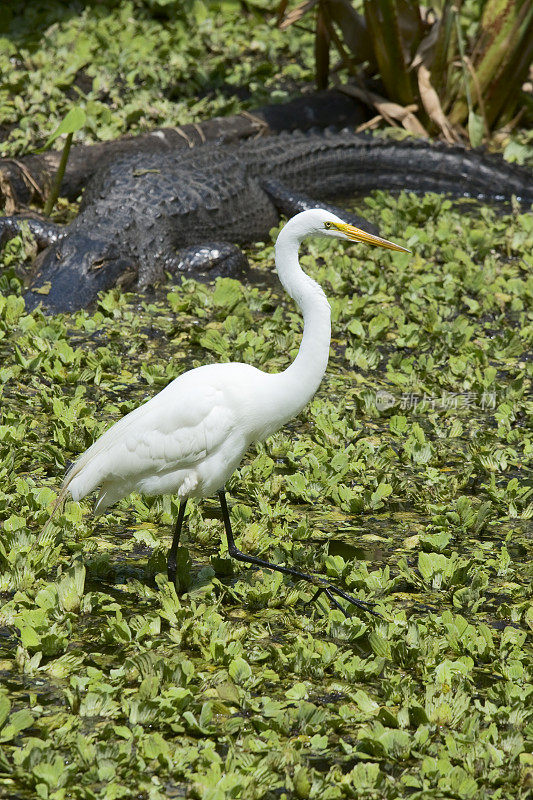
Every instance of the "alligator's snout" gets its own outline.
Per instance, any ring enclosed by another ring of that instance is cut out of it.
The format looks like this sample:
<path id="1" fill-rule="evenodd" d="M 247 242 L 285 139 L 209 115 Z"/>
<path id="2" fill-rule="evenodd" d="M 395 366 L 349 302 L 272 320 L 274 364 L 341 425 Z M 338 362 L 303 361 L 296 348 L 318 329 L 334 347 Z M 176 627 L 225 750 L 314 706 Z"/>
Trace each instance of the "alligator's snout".
<path id="1" fill-rule="evenodd" d="M 25 296 L 26 306 L 30 311 L 40 303 L 49 312 L 68 312 L 89 306 L 96 298 L 99 292 L 111 288 L 125 271 L 133 269 L 134 263 L 132 258 L 121 253 L 115 244 L 77 231 L 73 231 L 49 247 L 38 256 L 35 263 L 36 271 L 32 282 Z"/>

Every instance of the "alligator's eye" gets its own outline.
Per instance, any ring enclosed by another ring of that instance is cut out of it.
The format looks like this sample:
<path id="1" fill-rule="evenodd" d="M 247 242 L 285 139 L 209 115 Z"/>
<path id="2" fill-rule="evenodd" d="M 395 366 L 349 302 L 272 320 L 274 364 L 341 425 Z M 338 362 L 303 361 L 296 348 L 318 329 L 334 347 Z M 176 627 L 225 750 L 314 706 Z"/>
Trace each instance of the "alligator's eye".
<path id="1" fill-rule="evenodd" d="M 105 263 L 105 259 L 104 258 L 100 258 L 93 261 L 91 265 L 91 269 L 98 269 L 102 267 Z"/>
<path id="2" fill-rule="evenodd" d="M 325 228 L 329 230 L 330 229 L 332 228 L 332 223 L 330 222 L 325 222 L 324 225 Z"/>
<path id="3" fill-rule="evenodd" d="M 59 248 L 55 253 L 55 256 L 57 260 L 61 260 L 62 258 L 62 252 Z"/>

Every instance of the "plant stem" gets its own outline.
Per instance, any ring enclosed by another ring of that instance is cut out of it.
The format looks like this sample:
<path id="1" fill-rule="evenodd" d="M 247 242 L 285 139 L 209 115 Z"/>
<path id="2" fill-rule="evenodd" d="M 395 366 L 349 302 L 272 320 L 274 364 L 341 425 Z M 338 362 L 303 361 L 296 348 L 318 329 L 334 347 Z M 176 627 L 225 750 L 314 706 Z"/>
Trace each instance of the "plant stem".
<path id="1" fill-rule="evenodd" d="M 470 113 L 473 112 L 473 108 L 469 82 L 470 80 L 465 62 L 465 54 L 463 36 L 460 23 L 459 13 L 457 7 L 453 6 L 452 12 L 454 15 L 458 42 L 458 46 L 460 57 L 464 81 L 465 93 L 468 109 Z"/>
<path id="2" fill-rule="evenodd" d="M 46 202 L 44 210 L 44 215 L 49 216 L 58 198 L 61 184 L 65 171 L 73 137 L 73 133 L 68 133 L 63 149 L 59 166 L 57 170 L 51 190 Z"/>

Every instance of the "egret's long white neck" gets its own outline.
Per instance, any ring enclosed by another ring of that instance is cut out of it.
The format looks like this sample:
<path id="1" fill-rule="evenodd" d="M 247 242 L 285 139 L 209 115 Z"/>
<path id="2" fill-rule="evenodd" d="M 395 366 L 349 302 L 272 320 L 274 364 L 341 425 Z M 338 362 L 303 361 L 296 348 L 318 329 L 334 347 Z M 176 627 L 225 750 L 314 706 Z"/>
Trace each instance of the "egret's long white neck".
<path id="1" fill-rule="evenodd" d="M 283 386 L 285 398 L 283 415 L 286 421 L 299 413 L 314 395 L 324 375 L 328 362 L 331 333 L 331 309 L 323 290 L 319 285 L 302 271 L 298 258 L 298 252 L 303 236 L 297 225 L 293 225 L 290 219 L 278 237 L 275 249 L 276 268 L 281 282 L 288 293 L 295 301 L 302 312 L 304 321 L 304 329 L 301 343 L 296 359 L 284 372 L 279 374 L 279 379 Z"/>

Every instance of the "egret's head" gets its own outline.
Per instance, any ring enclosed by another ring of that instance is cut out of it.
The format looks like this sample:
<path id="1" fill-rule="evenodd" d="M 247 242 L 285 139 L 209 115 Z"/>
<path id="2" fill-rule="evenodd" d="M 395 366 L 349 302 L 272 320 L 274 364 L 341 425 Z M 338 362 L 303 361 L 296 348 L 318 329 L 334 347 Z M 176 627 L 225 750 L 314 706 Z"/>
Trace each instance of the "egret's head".
<path id="1" fill-rule="evenodd" d="M 323 209 L 312 209 L 300 213 L 287 222 L 287 227 L 291 226 L 292 230 L 300 240 L 309 235 L 329 236 L 350 241 L 355 241 L 403 252 L 410 252 L 408 249 L 347 223 L 333 213 Z"/>
<path id="2" fill-rule="evenodd" d="M 323 230 L 321 234 L 347 240 L 361 242 L 397 251 L 406 252 L 410 252 L 408 249 L 387 240 L 381 237 L 374 235 L 352 225 L 339 221 L 331 219 L 326 219 L 323 223 Z"/>

